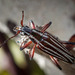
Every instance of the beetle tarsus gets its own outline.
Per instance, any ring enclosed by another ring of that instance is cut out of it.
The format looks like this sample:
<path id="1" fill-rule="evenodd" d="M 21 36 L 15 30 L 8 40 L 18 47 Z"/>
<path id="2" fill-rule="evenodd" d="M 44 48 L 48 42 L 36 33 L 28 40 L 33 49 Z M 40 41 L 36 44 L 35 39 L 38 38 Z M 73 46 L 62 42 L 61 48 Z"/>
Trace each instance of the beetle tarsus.
<path id="1" fill-rule="evenodd" d="M 24 15 L 24 11 L 22 11 L 22 16 L 21 25 L 23 28 L 23 23 Z"/>
<path id="2" fill-rule="evenodd" d="M 52 61 L 56 66 L 57 67 L 61 70 L 62 70 L 61 66 L 60 66 L 58 61 L 57 58 L 56 58 L 52 56 L 50 56 L 50 57 Z"/>
<path id="3" fill-rule="evenodd" d="M 51 22 L 47 23 L 49 24 L 44 25 L 42 29 L 41 28 L 41 32 L 45 32 L 45 30 L 53 23 Z"/>

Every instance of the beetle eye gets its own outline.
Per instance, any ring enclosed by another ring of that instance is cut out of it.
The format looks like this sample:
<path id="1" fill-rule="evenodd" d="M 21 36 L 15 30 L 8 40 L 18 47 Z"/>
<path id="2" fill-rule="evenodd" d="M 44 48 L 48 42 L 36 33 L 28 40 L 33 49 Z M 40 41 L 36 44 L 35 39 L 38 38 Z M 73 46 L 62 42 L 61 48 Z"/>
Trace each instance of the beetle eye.
<path id="1" fill-rule="evenodd" d="M 25 27 L 30 28 L 28 26 Z"/>
<path id="2" fill-rule="evenodd" d="M 13 30 L 17 32 L 17 31 L 22 29 L 21 28 L 20 26 L 16 26 L 16 28 L 15 26 Z"/>

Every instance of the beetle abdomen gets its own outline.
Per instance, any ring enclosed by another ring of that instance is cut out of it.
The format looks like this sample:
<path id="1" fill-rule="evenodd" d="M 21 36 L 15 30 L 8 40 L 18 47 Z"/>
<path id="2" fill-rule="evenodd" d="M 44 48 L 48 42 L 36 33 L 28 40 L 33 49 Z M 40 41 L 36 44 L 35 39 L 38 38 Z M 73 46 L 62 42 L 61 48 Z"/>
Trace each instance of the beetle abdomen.
<path id="1" fill-rule="evenodd" d="M 39 47 L 39 49 L 48 54 L 62 60 L 69 63 L 74 63 L 75 57 L 72 55 L 70 53 L 66 48 L 61 42 L 56 39 L 58 38 L 56 38 L 51 34 L 47 32 L 45 32 L 43 33 L 37 30 L 32 30 L 32 34 L 30 34 L 30 38 L 31 40 L 34 39 L 34 41 L 33 42 L 37 44 Z M 35 36 L 35 34 L 36 34 L 36 35 Z"/>
<path id="2" fill-rule="evenodd" d="M 38 42 L 38 45 L 40 49 L 44 52 L 57 58 L 67 62 L 70 63 L 74 63 L 75 57 L 72 55 L 70 53 L 65 47 L 65 46 L 58 41 L 54 36 L 46 32 L 43 34 L 42 40 L 41 38 L 41 41 Z"/>

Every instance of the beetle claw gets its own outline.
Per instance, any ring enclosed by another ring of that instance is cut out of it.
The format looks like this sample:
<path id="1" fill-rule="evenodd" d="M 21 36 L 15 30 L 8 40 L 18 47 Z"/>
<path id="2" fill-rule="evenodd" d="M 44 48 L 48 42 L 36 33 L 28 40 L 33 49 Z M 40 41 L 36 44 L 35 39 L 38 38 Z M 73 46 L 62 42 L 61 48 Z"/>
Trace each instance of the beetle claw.
<path id="1" fill-rule="evenodd" d="M 56 58 L 52 56 L 50 56 L 51 59 L 54 64 L 61 70 L 62 70 L 61 66 L 60 66 L 58 61 L 57 58 Z"/>

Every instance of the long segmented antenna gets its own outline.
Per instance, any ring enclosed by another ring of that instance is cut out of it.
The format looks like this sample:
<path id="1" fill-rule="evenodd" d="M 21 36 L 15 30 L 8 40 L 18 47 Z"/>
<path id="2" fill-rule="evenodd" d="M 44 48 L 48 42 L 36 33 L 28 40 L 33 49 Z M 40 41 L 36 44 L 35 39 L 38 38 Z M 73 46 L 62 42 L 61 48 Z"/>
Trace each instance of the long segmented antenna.
<path id="1" fill-rule="evenodd" d="M 0 48 L 9 40 L 13 38 L 19 34 L 20 32 L 19 30 L 15 35 L 9 38 L 3 42 L 0 46 Z M 21 25 L 23 28 L 23 23 L 24 15 L 24 11 L 22 11 L 22 16 Z"/>
<path id="2" fill-rule="evenodd" d="M 19 34 L 20 32 L 19 30 L 15 35 L 9 38 L 3 42 L 0 46 L 0 48 L 9 40 L 13 38 Z"/>
<path id="3" fill-rule="evenodd" d="M 24 16 L 24 11 L 22 11 L 22 16 L 21 25 L 23 28 L 23 24 Z"/>

